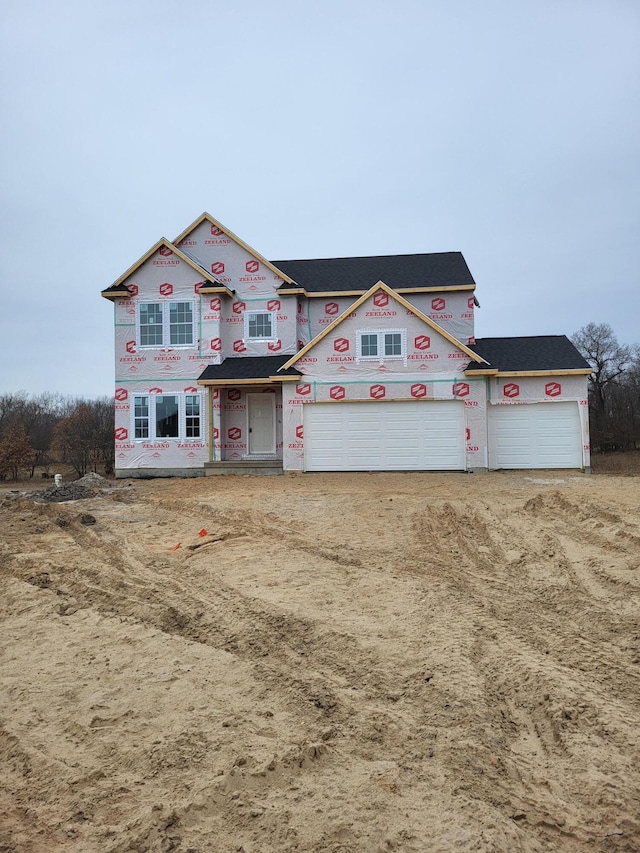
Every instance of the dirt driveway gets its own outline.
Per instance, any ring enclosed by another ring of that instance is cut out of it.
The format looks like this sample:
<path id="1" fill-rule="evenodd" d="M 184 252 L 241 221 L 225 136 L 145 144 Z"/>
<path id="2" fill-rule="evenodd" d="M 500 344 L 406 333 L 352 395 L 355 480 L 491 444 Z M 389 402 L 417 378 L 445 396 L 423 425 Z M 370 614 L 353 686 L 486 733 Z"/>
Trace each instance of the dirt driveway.
<path id="1" fill-rule="evenodd" d="M 7 499 L 0 508 L 0 850 L 18 853 L 165 851 L 184 853 L 316 853 L 404 851 L 640 851 L 640 478 L 500 473 L 486 475 L 358 474 L 137 482 L 78 502 L 49 504 Z"/>

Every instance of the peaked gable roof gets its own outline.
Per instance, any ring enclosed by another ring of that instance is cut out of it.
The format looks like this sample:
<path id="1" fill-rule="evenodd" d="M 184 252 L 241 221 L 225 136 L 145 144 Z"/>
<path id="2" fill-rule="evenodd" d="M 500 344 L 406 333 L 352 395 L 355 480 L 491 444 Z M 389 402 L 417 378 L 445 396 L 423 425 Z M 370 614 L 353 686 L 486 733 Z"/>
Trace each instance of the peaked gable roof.
<path id="1" fill-rule="evenodd" d="M 272 262 L 277 268 L 284 271 L 298 285 L 310 293 L 367 291 L 376 281 L 383 280 L 397 293 L 403 290 L 457 288 L 463 287 L 474 288 L 475 282 L 461 252 L 445 252 L 440 253 L 391 255 L 300 260 L 280 260 Z M 288 290 L 284 284 L 280 290 Z"/>
<path id="2" fill-rule="evenodd" d="M 206 221 L 221 231 L 242 248 L 280 277 L 287 284 L 294 284 L 288 274 L 280 269 L 233 233 L 221 223 L 205 211 L 179 235 L 174 239 L 174 244 L 178 244 L 183 240 L 196 228 L 201 224 Z"/>
<path id="3" fill-rule="evenodd" d="M 101 291 L 101 295 L 108 299 L 112 299 L 117 296 L 123 296 L 132 295 L 128 288 L 124 285 L 124 281 L 128 278 L 138 269 L 154 254 L 163 247 L 167 249 L 191 267 L 201 276 L 216 286 L 223 288 L 228 291 L 225 285 L 218 281 L 214 275 L 208 272 L 191 258 L 164 237 L 155 244 L 114 282 L 111 286 Z"/>
<path id="4" fill-rule="evenodd" d="M 568 338 L 562 334 L 557 336 L 538 336 L 483 338 L 476 339 L 473 349 L 488 363 L 492 369 L 501 372 L 576 371 L 590 373 L 591 367 Z M 473 370 L 475 366 L 470 364 L 466 370 Z"/>
<path id="5" fill-rule="evenodd" d="M 378 282 L 361 296 L 319 334 L 283 365 L 283 369 L 290 367 L 347 319 L 349 315 L 378 291 L 383 291 L 456 347 L 465 353 L 475 362 L 484 362 L 484 359 L 445 330 L 382 281 Z"/>

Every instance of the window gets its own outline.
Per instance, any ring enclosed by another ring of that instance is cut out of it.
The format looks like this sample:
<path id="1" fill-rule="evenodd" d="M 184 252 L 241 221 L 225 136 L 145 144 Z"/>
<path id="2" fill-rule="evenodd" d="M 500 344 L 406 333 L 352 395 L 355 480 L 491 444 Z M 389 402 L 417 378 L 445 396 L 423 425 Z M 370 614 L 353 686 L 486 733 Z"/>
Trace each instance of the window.
<path id="1" fill-rule="evenodd" d="M 159 395 L 155 397 L 155 434 L 157 438 L 177 438 L 179 434 L 178 425 L 178 395 Z"/>
<path id="2" fill-rule="evenodd" d="M 271 340 L 275 339 L 275 316 L 272 312 L 258 311 L 248 311 L 245 315 L 245 339 L 267 339 Z"/>
<path id="3" fill-rule="evenodd" d="M 173 303 L 144 303 L 139 306 L 139 346 L 146 347 L 188 346 L 194 344 L 193 327 L 193 302 L 175 302 Z"/>
<path id="4" fill-rule="evenodd" d="M 406 365 L 406 330 L 370 330 L 357 332 L 357 360 L 376 360 L 381 361 L 389 359 L 402 359 Z"/>
<path id="5" fill-rule="evenodd" d="M 136 439 L 149 438 L 149 398 L 146 396 L 136 396 L 134 399 L 134 435 Z"/>
<path id="6" fill-rule="evenodd" d="M 153 440 L 166 439 L 200 439 L 202 435 L 202 399 L 200 394 L 179 395 L 175 394 L 152 394 L 135 396 L 133 400 L 133 434 L 136 440 L 145 439 Z"/>
<path id="7" fill-rule="evenodd" d="M 185 434 L 187 438 L 199 438 L 201 434 L 200 431 L 200 397 L 197 395 L 186 395 L 185 400 Z"/>

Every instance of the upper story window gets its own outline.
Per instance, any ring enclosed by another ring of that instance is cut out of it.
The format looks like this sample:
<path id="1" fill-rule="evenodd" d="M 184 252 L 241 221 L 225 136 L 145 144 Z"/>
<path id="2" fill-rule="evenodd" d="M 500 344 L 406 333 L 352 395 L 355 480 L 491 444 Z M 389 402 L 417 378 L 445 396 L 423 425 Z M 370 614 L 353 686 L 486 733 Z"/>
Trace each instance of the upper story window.
<path id="1" fill-rule="evenodd" d="M 192 302 L 173 302 L 171 303 L 144 303 L 139 306 L 138 320 L 139 324 L 139 346 L 144 347 L 186 346 L 194 344 L 194 311 Z"/>
<path id="2" fill-rule="evenodd" d="M 392 359 L 402 359 L 406 365 L 406 330 L 395 329 L 391 330 L 373 330 L 361 331 L 357 333 L 357 360 L 375 360 L 380 361 Z"/>
<path id="3" fill-rule="evenodd" d="M 247 311 L 245 315 L 245 339 L 254 339 L 273 340 L 276 336 L 276 322 L 275 313 L 268 311 Z"/>

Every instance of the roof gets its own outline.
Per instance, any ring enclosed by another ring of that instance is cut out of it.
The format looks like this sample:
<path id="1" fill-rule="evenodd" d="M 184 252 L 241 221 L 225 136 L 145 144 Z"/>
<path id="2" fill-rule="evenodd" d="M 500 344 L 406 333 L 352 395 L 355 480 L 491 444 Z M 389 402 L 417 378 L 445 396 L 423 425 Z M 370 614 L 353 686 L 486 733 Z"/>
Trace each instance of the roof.
<path id="1" fill-rule="evenodd" d="M 292 356 L 288 355 L 227 358 L 220 365 L 208 365 L 198 379 L 199 382 L 210 382 L 214 380 L 266 380 L 275 375 L 278 371 Z M 295 368 L 291 368 L 279 374 L 279 378 L 288 376 L 297 377 L 301 375 Z"/>
<path id="2" fill-rule="evenodd" d="M 461 252 L 445 252 L 441 253 L 393 255 L 299 260 L 284 260 L 272 261 L 273 265 L 286 274 L 309 293 L 319 292 L 366 291 L 378 281 L 382 280 L 396 291 L 404 289 L 451 288 L 463 286 L 475 286 L 475 282 Z M 279 290 L 285 291 L 293 285 L 283 284 Z"/>
<path id="3" fill-rule="evenodd" d="M 502 372 L 511 371 L 519 372 L 555 370 L 591 370 L 590 365 L 565 335 L 557 336 L 541 336 L 478 338 L 472 349 L 489 363 L 491 367 Z M 477 369 L 475 365 L 469 364 L 467 369 Z"/>

